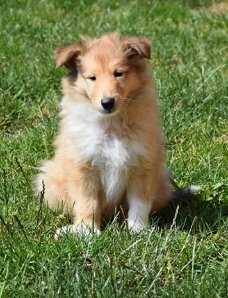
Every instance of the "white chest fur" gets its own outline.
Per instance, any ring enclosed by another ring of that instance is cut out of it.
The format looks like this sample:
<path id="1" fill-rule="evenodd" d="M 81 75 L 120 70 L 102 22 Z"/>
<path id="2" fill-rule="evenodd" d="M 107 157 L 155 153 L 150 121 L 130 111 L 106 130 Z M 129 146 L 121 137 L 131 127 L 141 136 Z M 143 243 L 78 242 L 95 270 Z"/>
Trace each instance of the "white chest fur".
<path id="1" fill-rule="evenodd" d="M 114 200 L 118 198 L 124 190 L 126 186 L 128 178 L 128 168 L 130 165 L 130 152 L 128 151 L 128 147 L 126 143 L 118 139 L 116 135 L 108 135 L 103 137 L 103 141 L 99 145 L 93 157 L 92 164 L 99 167 L 100 173 L 100 177 L 106 196 L 107 200 Z"/>
<path id="2" fill-rule="evenodd" d="M 101 114 L 93 109 L 89 104 L 79 102 L 75 102 L 74 107 L 69 113 L 65 113 L 64 108 L 62 114 L 67 117 L 67 129 L 73 137 L 75 146 L 82 162 L 85 161 L 91 161 L 92 166 L 97 167 L 99 171 L 101 183 L 102 185 L 108 201 L 118 199 L 126 188 L 128 177 L 129 167 L 137 163 L 138 156 L 145 154 L 145 148 L 135 139 L 127 138 L 123 138 L 121 134 L 123 127 L 115 121 L 115 129 L 110 130 L 111 121 L 110 120 L 110 116 Z"/>

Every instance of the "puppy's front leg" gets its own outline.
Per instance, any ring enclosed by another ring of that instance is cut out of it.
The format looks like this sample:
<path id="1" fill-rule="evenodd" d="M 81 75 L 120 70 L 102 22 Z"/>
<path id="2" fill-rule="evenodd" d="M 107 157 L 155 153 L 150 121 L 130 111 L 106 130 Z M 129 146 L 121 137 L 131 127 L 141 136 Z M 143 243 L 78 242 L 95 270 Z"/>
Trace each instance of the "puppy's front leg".
<path id="1" fill-rule="evenodd" d="M 138 232 L 144 228 L 148 223 L 149 218 L 149 214 L 151 210 L 152 204 L 152 190 L 150 178 L 146 176 L 141 176 L 139 177 L 135 177 L 130 181 L 127 192 L 127 199 L 129 208 L 128 213 L 128 218 L 127 220 L 129 229 L 134 232 Z"/>
<path id="2" fill-rule="evenodd" d="M 92 235 L 93 232 L 97 234 L 101 233 L 100 232 L 101 216 L 101 208 L 99 195 L 99 184 L 97 180 L 97 176 L 92 173 L 87 173 L 81 172 L 73 177 L 69 176 L 67 193 L 70 201 L 72 215 L 73 225 L 63 227 L 57 230 L 56 233 L 55 238 L 59 238 L 59 235 L 68 233 L 75 234 L 82 234 L 86 236 Z"/>

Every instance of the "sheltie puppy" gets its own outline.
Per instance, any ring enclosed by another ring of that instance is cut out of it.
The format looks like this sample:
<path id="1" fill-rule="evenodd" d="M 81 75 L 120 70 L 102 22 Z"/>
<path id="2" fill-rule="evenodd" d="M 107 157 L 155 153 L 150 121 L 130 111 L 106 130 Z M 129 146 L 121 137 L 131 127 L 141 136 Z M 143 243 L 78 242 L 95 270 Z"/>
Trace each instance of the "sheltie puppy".
<path id="1" fill-rule="evenodd" d="M 136 37 L 122 36 L 118 33 L 104 34 L 100 39 L 83 38 L 80 43 L 58 48 L 55 52 L 55 59 L 56 67 L 66 66 L 70 72 L 62 79 L 62 88 L 63 96 L 61 105 L 59 133 L 55 142 L 55 155 L 51 160 L 45 161 L 41 167 L 41 173 L 35 177 L 35 187 L 38 192 L 44 191 L 44 197 L 49 207 L 55 209 L 62 204 L 65 212 L 70 212 L 74 224 L 58 229 L 56 236 L 62 233 L 77 233 L 90 234 L 92 230 L 99 233 L 101 224 L 103 218 L 111 218 L 117 210 L 125 210 L 128 228 L 134 232 L 139 232 L 148 224 L 149 214 L 163 207 L 171 198 L 171 186 L 164 164 L 164 145 L 159 120 L 159 114 L 156 102 L 156 93 L 152 78 L 151 72 L 146 60 L 151 58 L 151 49 L 148 39 L 144 37 Z"/>

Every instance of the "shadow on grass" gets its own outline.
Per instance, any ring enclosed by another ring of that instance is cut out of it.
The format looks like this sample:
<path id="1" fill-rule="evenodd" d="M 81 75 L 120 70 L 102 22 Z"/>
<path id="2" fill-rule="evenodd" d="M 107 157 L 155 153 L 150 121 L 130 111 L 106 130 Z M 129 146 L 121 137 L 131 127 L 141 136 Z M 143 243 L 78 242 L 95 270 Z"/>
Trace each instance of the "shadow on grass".
<path id="1" fill-rule="evenodd" d="M 183 3 L 184 5 L 189 7 L 193 9 L 197 9 L 203 7 L 207 7 L 213 5 L 214 1 L 210 0 L 192 0 L 188 1 L 190 0 L 185 1 L 187 0 L 183 1 Z"/>
<path id="2" fill-rule="evenodd" d="M 151 217 L 151 222 L 155 222 L 160 229 L 167 227 L 167 228 L 171 226 L 176 215 L 175 225 L 178 229 L 186 231 L 190 230 L 195 234 L 202 232 L 206 232 L 215 233 L 221 228 L 222 223 L 228 219 L 228 202 L 220 201 L 217 196 L 210 200 L 206 200 L 206 195 L 201 194 L 199 195 L 189 195 L 181 198 L 172 203 L 157 214 Z"/>

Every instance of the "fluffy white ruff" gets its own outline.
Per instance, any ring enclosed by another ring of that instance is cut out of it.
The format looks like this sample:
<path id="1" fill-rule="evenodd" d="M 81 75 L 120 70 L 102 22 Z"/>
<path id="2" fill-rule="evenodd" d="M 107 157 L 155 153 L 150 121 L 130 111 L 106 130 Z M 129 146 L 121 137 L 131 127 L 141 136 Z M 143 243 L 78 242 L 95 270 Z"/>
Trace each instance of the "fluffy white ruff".
<path id="1" fill-rule="evenodd" d="M 81 162 L 90 161 L 92 165 L 98 168 L 100 173 L 100 178 L 106 197 L 107 201 L 112 201 L 120 197 L 126 187 L 128 179 L 128 170 L 129 166 L 138 163 L 138 156 L 143 155 L 147 152 L 141 143 L 137 142 L 137 138 L 127 139 L 120 138 L 119 135 L 122 135 L 123 127 L 121 123 L 112 118 L 117 116 L 105 115 L 97 111 L 88 103 L 80 101 L 75 101 L 70 111 L 65 111 L 64 106 L 64 99 L 63 97 L 62 108 L 63 108 L 62 115 L 65 117 L 67 125 L 67 130 L 74 141 L 75 148 L 80 157 Z M 112 127 L 111 133 L 108 128 Z"/>

